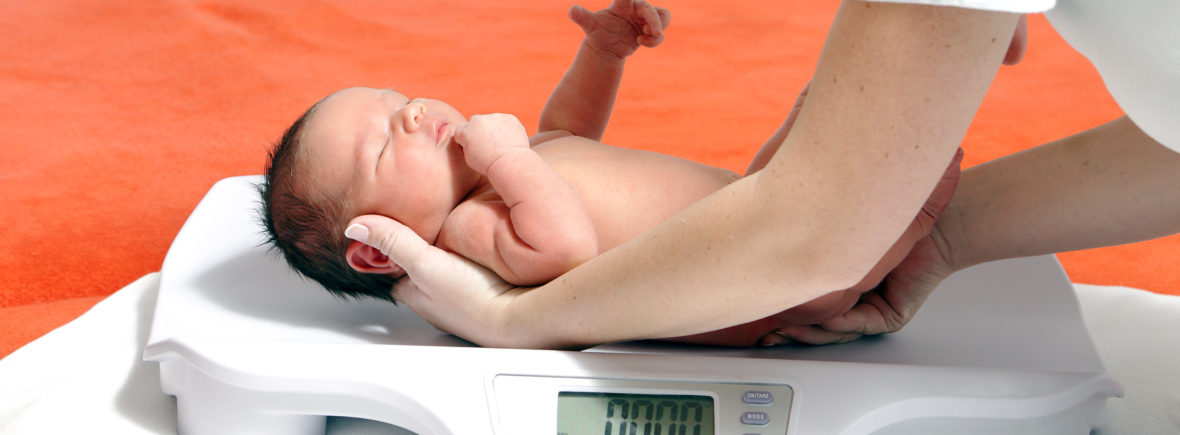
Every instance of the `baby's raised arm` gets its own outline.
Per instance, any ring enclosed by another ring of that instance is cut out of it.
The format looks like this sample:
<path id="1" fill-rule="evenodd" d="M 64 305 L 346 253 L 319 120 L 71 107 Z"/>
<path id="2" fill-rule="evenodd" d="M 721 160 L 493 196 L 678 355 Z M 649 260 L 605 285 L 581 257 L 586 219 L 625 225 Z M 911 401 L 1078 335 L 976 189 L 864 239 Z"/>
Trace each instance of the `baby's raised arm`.
<path id="1" fill-rule="evenodd" d="M 586 35 L 570 68 L 551 95 L 541 115 L 537 139 L 552 131 L 567 131 L 575 135 L 600 140 L 608 123 L 623 72 L 625 58 L 634 53 L 640 45 L 655 48 L 663 39 L 663 33 L 670 19 L 669 11 L 652 6 L 644 0 L 614 0 L 609 8 L 596 12 L 591 12 L 580 6 L 572 6 L 569 17 L 582 28 Z"/>
<path id="2" fill-rule="evenodd" d="M 461 254 L 490 268 L 507 281 L 519 285 L 531 285 L 546 282 L 598 254 L 597 235 L 589 214 L 577 191 L 567 183 L 530 147 L 525 129 L 514 116 L 505 114 L 473 115 L 469 122 L 456 130 L 455 139 L 464 149 L 465 159 L 471 168 L 487 176 L 494 190 L 476 195 L 458 206 L 447 220 L 455 219 L 462 233 L 447 232 L 444 241 Z"/>

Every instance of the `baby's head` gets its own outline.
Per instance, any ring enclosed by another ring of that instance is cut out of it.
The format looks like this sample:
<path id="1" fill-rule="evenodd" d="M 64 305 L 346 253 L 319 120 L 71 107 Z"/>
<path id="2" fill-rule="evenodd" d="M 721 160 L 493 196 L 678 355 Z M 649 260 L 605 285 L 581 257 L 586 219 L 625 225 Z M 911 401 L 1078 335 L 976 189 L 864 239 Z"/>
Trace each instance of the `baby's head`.
<path id="1" fill-rule="evenodd" d="M 344 228 L 352 218 L 368 213 L 388 216 L 410 227 L 429 243 L 435 243 L 446 217 L 475 185 L 481 176 L 466 165 L 461 148 L 453 140 L 454 129 L 467 121 L 457 110 L 438 100 L 411 99 L 391 89 L 349 88 L 336 92 L 317 103 L 287 129 L 271 153 L 262 187 L 262 217 L 272 245 L 280 251 L 291 266 L 338 296 L 391 299 L 390 288 L 403 271 L 379 251 L 343 236 Z"/>

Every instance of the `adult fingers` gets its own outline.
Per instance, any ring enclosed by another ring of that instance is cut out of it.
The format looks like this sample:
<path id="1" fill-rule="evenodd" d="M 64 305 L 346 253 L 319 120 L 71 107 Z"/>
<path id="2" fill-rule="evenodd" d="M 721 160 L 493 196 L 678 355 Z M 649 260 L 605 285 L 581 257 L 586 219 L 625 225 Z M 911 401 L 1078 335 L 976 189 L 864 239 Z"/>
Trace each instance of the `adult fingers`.
<path id="1" fill-rule="evenodd" d="M 405 270 L 412 280 L 433 260 L 437 261 L 439 257 L 447 254 L 426 242 L 412 230 L 399 222 L 381 215 L 361 215 L 351 221 L 345 232 L 346 237 L 376 248 Z"/>
<path id="2" fill-rule="evenodd" d="M 814 345 L 834 344 L 850 342 L 860 338 L 863 335 L 853 332 L 845 332 L 833 331 L 812 325 L 800 325 L 781 328 L 775 331 L 774 335 L 782 337 L 783 343 L 790 343 L 795 342 Z M 770 338 L 759 344 L 770 345 L 774 338 Z"/>
<path id="3" fill-rule="evenodd" d="M 917 286 L 907 286 L 905 290 L 890 289 L 889 286 L 897 287 L 899 283 L 887 282 L 885 287 L 863 295 L 860 302 L 846 313 L 824 321 L 817 325 L 822 329 L 838 333 L 851 333 L 861 335 L 876 335 L 900 331 L 909 322 L 929 294 L 928 288 Z"/>

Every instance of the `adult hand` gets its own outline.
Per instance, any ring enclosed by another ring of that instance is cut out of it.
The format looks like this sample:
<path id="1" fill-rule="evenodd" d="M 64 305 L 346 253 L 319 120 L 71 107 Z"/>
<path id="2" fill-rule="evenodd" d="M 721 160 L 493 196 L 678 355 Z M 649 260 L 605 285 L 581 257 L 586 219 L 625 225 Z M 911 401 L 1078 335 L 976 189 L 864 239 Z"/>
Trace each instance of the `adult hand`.
<path id="1" fill-rule="evenodd" d="M 871 290 L 907 258 L 913 247 L 920 241 L 928 237 L 934 231 L 938 220 L 953 198 L 961 176 L 961 164 L 964 153 L 960 147 L 934 189 L 914 219 L 902 235 L 867 275 L 856 285 L 850 289 L 863 291 Z"/>
<path id="2" fill-rule="evenodd" d="M 857 284 L 850 288 L 834 292 L 765 318 L 716 331 L 670 339 L 675 341 L 727 346 L 773 345 L 796 341 L 813 344 L 821 344 L 850 341 L 862 336 L 896 331 L 906 324 L 937 283 L 950 274 L 945 255 L 935 249 L 938 245 L 933 241 L 942 240 L 935 223 L 951 200 L 958 184 L 963 153 L 959 150 L 922 208 L 905 232 L 868 274 Z"/>
<path id="3" fill-rule="evenodd" d="M 393 219 L 378 215 L 362 215 L 352 220 L 344 233 L 347 237 L 373 247 L 404 268 L 407 276 L 399 281 L 392 290 L 393 298 L 405 304 L 439 330 L 455 334 L 481 345 L 495 346 L 501 337 L 485 325 L 495 324 L 499 309 L 515 294 L 526 289 L 512 287 L 494 273 L 460 256 L 447 252 L 427 243 L 412 230 Z"/>
<path id="4" fill-rule="evenodd" d="M 596 12 L 592 12 L 579 5 L 572 6 L 569 12 L 570 18 L 583 29 L 586 35 L 586 42 L 593 48 L 602 52 L 612 54 L 620 58 L 624 58 L 634 53 L 640 45 L 648 47 L 657 47 L 664 38 L 664 30 L 668 27 L 670 20 L 670 12 L 663 8 L 654 7 L 645 0 L 615 0 L 608 8 Z"/>
<path id="5" fill-rule="evenodd" d="M 910 321 L 932 291 L 947 277 L 954 272 L 940 229 L 936 227 L 930 235 L 916 243 L 904 260 L 873 290 L 862 295 L 856 305 L 844 313 L 813 325 L 796 325 L 779 328 L 773 333 L 763 337 L 762 343 L 767 345 L 787 343 L 793 341 L 811 344 L 843 343 L 854 340 L 866 335 L 876 335 L 898 331 Z"/>
<path id="6" fill-rule="evenodd" d="M 937 285 L 954 271 L 942 232 L 938 227 L 938 220 L 952 199 L 961 175 L 960 168 L 963 152 L 959 149 L 940 181 L 910 226 L 863 280 L 852 288 L 825 296 L 828 300 L 819 299 L 772 316 L 779 327 L 759 340 L 761 345 L 774 345 L 794 341 L 811 344 L 843 343 L 857 339 L 865 335 L 874 335 L 898 331 L 911 320 L 918 309 Z"/>

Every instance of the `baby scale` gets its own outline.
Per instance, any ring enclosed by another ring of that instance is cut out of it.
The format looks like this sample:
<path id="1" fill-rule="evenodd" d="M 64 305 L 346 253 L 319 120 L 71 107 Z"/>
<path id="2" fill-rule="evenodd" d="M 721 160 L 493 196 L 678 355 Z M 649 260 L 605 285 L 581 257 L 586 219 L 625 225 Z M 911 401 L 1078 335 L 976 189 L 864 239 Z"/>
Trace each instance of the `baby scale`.
<path id="1" fill-rule="evenodd" d="M 1085 328 L 1070 282 L 1052 255 L 984 264 L 956 274 L 931 296 L 916 319 L 901 332 L 840 345 L 731 349 L 636 342 L 600 346 L 581 352 L 482 348 L 438 331 L 404 307 L 376 301 L 342 301 L 298 276 L 264 246 L 257 211 L 259 176 L 220 180 L 199 204 L 174 241 L 163 264 L 157 304 L 144 359 L 159 363 L 163 391 L 177 398 L 179 429 L 183 435 L 269 434 L 323 434 L 327 415 L 384 422 L 418 434 L 458 435 L 585 434 L 778 434 L 1085 434 L 1101 423 L 1106 398 L 1121 395 L 1121 386 L 1107 375 Z"/>

